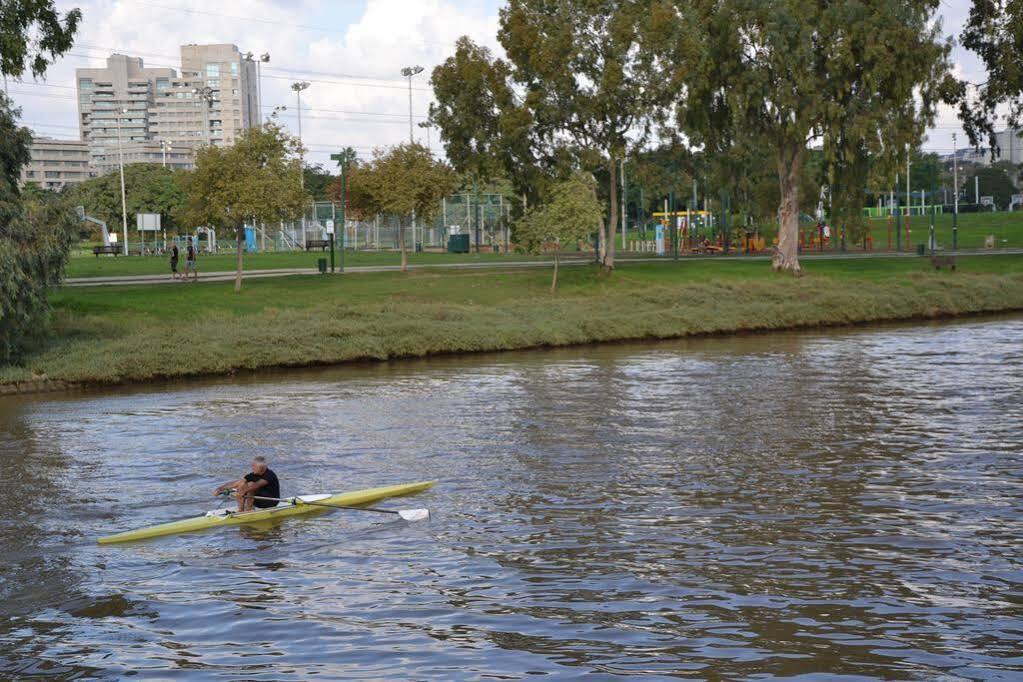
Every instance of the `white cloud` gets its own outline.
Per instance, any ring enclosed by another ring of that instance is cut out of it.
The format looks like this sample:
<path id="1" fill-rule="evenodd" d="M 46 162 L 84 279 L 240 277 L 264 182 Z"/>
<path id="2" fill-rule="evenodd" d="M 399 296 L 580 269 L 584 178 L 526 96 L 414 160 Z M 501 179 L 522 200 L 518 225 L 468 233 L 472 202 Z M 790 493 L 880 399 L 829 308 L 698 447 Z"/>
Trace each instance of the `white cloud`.
<path id="1" fill-rule="evenodd" d="M 457 38 L 466 34 L 489 45 L 496 45 L 497 15 L 480 9 L 477 4 L 446 1 L 367 0 L 362 8 L 322 0 L 226 0 L 215 4 L 198 0 L 57 0 L 60 11 L 80 6 L 84 17 L 74 49 L 51 68 L 44 82 L 11 83 L 11 95 L 23 110 L 22 120 L 42 134 L 57 137 L 77 137 L 77 112 L 74 71 L 81 67 L 101 66 L 112 51 L 141 57 L 146 65 L 180 68 L 179 45 L 191 43 L 235 43 L 242 51 L 269 52 L 272 60 L 263 67 L 262 94 L 265 115 L 275 104 L 288 106 L 280 120 L 297 132 L 293 80 L 310 80 L 312 86 L 303 93 L 303 138 L 312 161 L 328 163 L 329 150 L 350 145 L 367 155 L 371 149 L 408 140 L 408 90 L 399 68 L 416 63 L 428 69 L 414 81 L 413 108 L 419 122 L 429 106 L 429 71 L 449 55 Z M 426 132 L 416 127 L 417 138 L 424 138 Z"/>
<path id="2" fill-rule="evenodd" d="M 59 137 L 77 137 L 74 68 L 100 65 L 113 50 L 142 57 L 147 65 L 179 68 L 179 45 L 190 43 L 234 43 L 244 50 L 272 55 L 262 78 L 264 114 L 275 104 L 289 107 L 281 120 L 296 131 L 295 97 L 289 86 L 295 80 L 311 80 L 311 87 L 303 93 L 303 138 L 312 161 L 328 164 L 329 151 L 351 144 L 366 156 L 372 148 L 408 140 L 408 92 L 399 72 L 403 66 L 419 64 L 427 70 L 414 79 L 413 108 L 416 123 L 424 119 L 430 101 L 429 72 L 451 54 L 455 39 L 464 34 L 502 54 L 496 39 L 498 21 L 495 0 L 483 4 L 469 0 L 365 0 L 362 4 L 321 0 L 223 0 L 215 4 L 204 0 L 57 0 L 61 11 L 80 6 L 85 17 L 74 49 L 51 69 L 44 84 L 11 83 L 11 94 L 23 110 L 23 121 L 44 134 Z M 954 109 L 942 107 L 925 149 L 950 150 L 952 132 L 961 132 Z M 977 82 L 984 73 L 975 55 L 956 47 L 952 53 L 957 72 Z M 951 3 L 943 8 L 945 33 L 958 35 L 968 8 L 967 3 Z M 416 127 L 416 138 L 425 139 L 425 131 Z M 441 150 L 434 132 L 432 147 Z"/>

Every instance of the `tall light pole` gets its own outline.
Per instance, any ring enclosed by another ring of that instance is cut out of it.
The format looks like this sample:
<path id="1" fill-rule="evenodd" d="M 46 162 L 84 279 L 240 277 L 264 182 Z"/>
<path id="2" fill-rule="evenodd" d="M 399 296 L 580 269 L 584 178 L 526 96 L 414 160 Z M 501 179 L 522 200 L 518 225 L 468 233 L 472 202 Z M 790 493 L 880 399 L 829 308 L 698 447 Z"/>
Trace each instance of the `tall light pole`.
<path id="1" fill-rule="evenodd" d="M 123 249 L 124 255 L 128 256 L 128 238 L 126 208 L 126 195 L 124 175 L 123 152 L 121 125 L 121 120 L 124 115 L 128 113 L 128 108 L 120 108 L 117 120 L 117 131 L 119 162 L 120 185 L 122 204 Z"/>
<path id="2" fill-rule="evenodd" d="M 953 141 L 953 161 L 954 183 L 954 201 L 953 224 L 953 250 L 957 250 L 957 227 L 958 205 L 958 176 L 957 153 L 957 134 L 953 133 L 952 137 Z"/>
<path id="3" fill-rule="evenodd" d="M 207 145 L 211 144 L 209 118 L 209 109 L 212 105 L 214 98 L 213 89 L 208 86 L 204 86 L 201 88 L 193 88 L 192 92 L 202 100 L 203 104 L 203 117 L 205 136 Z"/>
<path id="4" fill-rule="evenodd" d="M 245 54 L 244 59 L 250 62 L 255 62 L 257 71 L 256 94 L 257 98 L 256 109 L 256 116 L 258 124 L 262 126 L 263 120 L 261 102 L 261 71 L 260 69 L 261 63 L 267 63 L 271 60 L 268 52 L 264 52 L 257 59 L 251 51 Z"/>
<path id="5" fill-rule="evenodd" d="M 413 123 L 412 94 L 412 78 L 417 75 L 423 72 L 423 67 L 417 65 L 408 67 L 401 68 L 401 74 L 407 78 L 409 87 L 408 91 L 409 97 L 409 122 L 410 144 L 414 144 Z M 413 252 L 416 252 L 416 240 L 417 224 L 415 211 L 413 209 L 412 220 Z"/>
<path id="6" fill-rule="evenodd" d="M 424 68 L 416 64 L 415 66 L 407 67 L 401 69 L 401 74 L 408 78 L 409 91 L 409 119 L 410 143 L 414 143 L 413 130 L 412 88 L 412 77 L 424 71 Z"/>
<path id="7" fill-rule="evenodd" d="M 167 151 L 173 148 L 170 142 L 166 140 L 161 140 L 160 145 L 162 153 L 162 164 L 165 169 L 167 166 Z"/>
<path id="8" fill-rule="evenodd" d="M 292 83 L 291 87 L 296 93 L 298 125 L 298 135 L 300 146 L 300 188 L 304 194 L 304 148 L 302 144 L 301 105 L 301 92 L 309 87 L 311 83 L 304 81 Z M 304 210 L 304 206 L 301 218 L 302 239 L 301 243 L 305 246 L 306 240 L 306 223 Z"/>

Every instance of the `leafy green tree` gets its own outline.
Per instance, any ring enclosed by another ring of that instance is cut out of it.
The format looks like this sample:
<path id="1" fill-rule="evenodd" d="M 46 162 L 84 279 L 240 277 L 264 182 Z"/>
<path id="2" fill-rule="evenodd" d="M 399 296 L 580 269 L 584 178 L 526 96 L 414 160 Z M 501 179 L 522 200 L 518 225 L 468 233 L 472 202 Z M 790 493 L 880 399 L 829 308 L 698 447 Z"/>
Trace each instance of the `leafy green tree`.
<path id="1" fill-rule="evenodd" d="M 260 127 L 248 128 L 231 147 L 202 146 L 197 152 L 195 170 L 188 174 L 184 184 L 186 203 L 183 217 L 189 224 L 222 226 L 233 230 L 236 238 L 237 260 L 235 291 L 240 293 L 243 273 L 244 227 L 246 221 L 272 222 L 295 219 L 301 215 L 305 200 L 300 186 L 302 170 L 299 157 L 301 146 L 297 139 L 287 134 L 274 122 Z"/>
<path id="2" fill-rule="evenodd" d="M 19 194 L 17 184 L 20 168 L 29 159 L 30 132 L 16 123 L 17 112 L 11 108 L 7 97 L 0 93 L 0 364 L 8 363 L 15 359 L 35 340 L 43 335 L 49 311 L 47 292 L 62 279 L 70 248 L 77 235 L 77 221 L 68 203 L 53 193 L 30 192 L 23 196 Z"/>
<path id="3" fill-rule="evenodd" d="M 53 0 L 0 0 L 0 73 L 5 77 L 21 78 L 27 70 L 36 78 L 43 76 L 51 63 L 70 49 L 82 15 L 80 9 L 72 9 L 62 17 L 55 7 Z"/>
<path id="4" fill-rule="evenodd" d="M 986 67 L 987 77 L 983 83 L 960 82 L 947 93 L 946 101 L 958 105 L 960 118 L 972 144 L 979 147 L 983 136 L 988 137 L 993 157 L 998 148 L 994 129 L 1002 114 L 1010 127 L 1023 126 L 1023 3 L 1018 0 L 973 0 L 970 13 L 960 38 L 962 46 L 978 55 Z"/>
<path id="5" fill-rule="evenodd" d="M 935 20 L 936 0 L 881 0 L 869 3 L 807 3 L 800 0 L 665 0 L 654 5 L 650 23 L 656 54 L 665 82 L 684 84 L 677 112 L 677 122 L 695 145 L 718 147 L 726 140 L 744 136 L 771 151 L 779 181 L 779 244 L 772 264 L 776 270 L 800 271 L 797 255 L 801 181 L 809 145 L 822 140 L 828 176 L 839 179 L 869 156 L 894 168 L 907 145 L 915 145 L 934 115 L 936 101 L 947 84 L 948 51 Z"/>
<path id="6" fill-rule="evenodd" d="M 327 201 L 329 198 L 329 187 L 337 180 L 337 176 L 333 175 L 319 164 L 316 165 L 307 166 L 303 169 L 304 179 L 304 186 L 306 194 L 314 201 Z"/>
<path id="7" fill-rule="evenodd" d="M 560 254 L 563 247 L 587 238 L 592 233 L 593 227 L 603 221 L 603 205 L 596 196 L 596 184 L 591 175 L 576 173 L 566 180 L 553 184 L 542 205 L 531 207 L 517 223 L 515 232 L 518 243 L 531 253 L 553 253 L 554 265 L 550 291 L 554 293 L 557 288 Z"/>
<path id="8" fill-rule="evenodd" d="M 509 60 L 491 60 L 490 53 L 466 40 L 460 41 L 455 56 L 435 71 L 433 81 L 438 104 L 431 114 L 458 170 L 475 169 L 485 178 L 488 164 L 498 162 L 519 185 L 522 181 L 521 168 L 539 168 L 551 178 L 564 177 L 573 167 L 602 172 L 606 182 L 604 196 L 611 206 L 601 227 L 600 259 L 606 269 L 614 268 L 615 242 L 619 213 L 619 165 L 622 159 L 644 146 L 651 130 L 653 115 L 670 94 L 648 65 L 648 50 L 641 49 L 641 41 L 649 32 L 639 30 L 649 17 L 649 3 L 602 0 L 511 0 L 501 12 L 499 38 Z"/>
<path id="9" fill-rule="evenodd" d="M 975 177 L 979 185 L 980 195 L 993 197 L 997 209 L 1006 210 L 1011 200 L 1011 195 L 1018 192 L 1015 184 L 1003 165 L 978 168 L 974 174 L 964 180 L 963 187 L 967 196 L 972 196 L 975 185 Z"/>
<path id="10" fill-rule="evenodd" d="M 371 198 L 371 204 L 382 211 L 397 215 L 399 219 L 399 243 L 401 255 L 401 271 L 407 271 L 406 223 L 414 216 L 425 224 L 434 219 L 440 210 L 441 199 L 453 191 L 457 184 L 457 176 L 446 163 L 435 160 L 428 149 L 421 145 L 413 143 L 399 145 L 386 150 L 377 150 L 372 161 L 364 171 L 365 189 Z"/>
<path id="11" fill-rule="evenodd" d="M 126 209 L 130 229 L 134 229 L 134 216 L 138 213 L 161 213 L 163 228 L 173 231 L 178 227 L 178 220 L 185 208 L 185 196 L 184 187 L 188 171 L 175 171 L 158 164 L 137 163 L 124 166 Z M 67 194 L 72 202 L 85 208 L 87 214 L 105 221 L 112 231 L 116 231 L 122 220 L 120 181 L 118 173 L 108 173 L 102 176 L 90 179 L 68 189 Z"/>
<path id="12" fill-rule="evenodd" d="M 455 53 L 433 71 L 431 80 L 436 100 L 430 107 L 430 124 L 439 127 L 447 157 L 456 171 L 468 177 L 467 184 L 484 184 L 499 176 L 505 176 L 512 182 L 517 193 L 526 195 L 530 200 L 537 200 L 544 160 L 533 132 L 533 119 L 529 110 L 520 101 L 513 88 L 511 65 L 500 59 L 494 59 L 490 50 L 463 36 L 456 43 Z"/>

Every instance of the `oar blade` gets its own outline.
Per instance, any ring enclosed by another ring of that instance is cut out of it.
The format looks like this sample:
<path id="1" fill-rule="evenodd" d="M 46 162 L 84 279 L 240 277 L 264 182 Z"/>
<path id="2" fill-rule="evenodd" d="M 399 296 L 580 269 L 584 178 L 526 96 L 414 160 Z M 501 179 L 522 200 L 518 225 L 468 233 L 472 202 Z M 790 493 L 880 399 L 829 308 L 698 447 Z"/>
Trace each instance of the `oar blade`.
<path id="1" fill-rule="evenodd" d="M 430 514 L 428 509 L 409 509 L 407 510 L 400 510 L 397 512 L 400 517 L 401 518 L 407 521 L 421 521 L 430 519 Z"/>

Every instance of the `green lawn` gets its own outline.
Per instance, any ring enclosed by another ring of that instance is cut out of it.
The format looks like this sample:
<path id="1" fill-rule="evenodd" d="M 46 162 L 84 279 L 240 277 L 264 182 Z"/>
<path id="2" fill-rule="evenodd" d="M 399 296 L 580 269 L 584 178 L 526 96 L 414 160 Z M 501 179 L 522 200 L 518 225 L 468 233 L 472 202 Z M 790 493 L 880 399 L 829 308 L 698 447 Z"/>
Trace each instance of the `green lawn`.
<path id="1" fill-rule="evenodd" d="M 488 351 L 580 343 L 832 325 L 1023 309 L 1023 255 L 960 257 L 958 272 L 934 272 L 925 258 L 806 261 L 804 277 L 774 274 L 765 261 L 709 259 L 624 265 L 608 276 L 590 265 L 563 269 L 559 293 L 548 293 L 550 270 L 430 270 L 327 276 L 299 276 L 247 281 L 238 295 L 229 281 L 150 286 L 65 288 L 52 293 L 54 312 L 50 341 L 19 364 L 0 369 L 0 384 L 45 378 L 75 382 L 131 382 L 281 366 L 295 366 L 446 353 Z"/>
<path id="2" fill-rule="evenodd" d="M 1023 247 L 1023 210 L 1012 213 L 988 213 L 960 214 L 959 219 L 958 242 L 960 249 L 983 248 L 985 235 L 995 235 L 997 247 Z M 170 274 L 168 258 L 154 256 L 144 257 L 102 256 L 97 258 L 87 250 L 72 257 L 67 269 L 67 277 Z M 245 255 L 245 269 L 250 270 L 301 268 L 316 268 L 318 258 L 329 258 L 329 253 L 312 251 L 308 252 L 274 252 Z M 453 254 L 428 252 L 409 255 L 410 264 L 431 265 L 450 263 L 481 263 L 537 258 L 520 254 Z M 345 265 L 398 265 L 401 255 L 392 251 L 378 252 L 347 252 L 344 258 Z M 200 254 L 199 272 L 232 271 L 235 267 L 235 256 L 231 254 Z M 936 216 L 935 232 L 939 247 L 952 248 L 952 215 Z M 930 218 L 913 217 L 910 223 L 910 245 L 926 243 Z M 887 250 L 888 222 L 884 220 L 871 221 L 875 250 Z M 861 245 L 847 244 L 849 250 L 858 250 Z M 838 250 L 838 242 L 833 240 L 830 250 Z M 903 238 L 903 250 L 910 251 L 910 247 Z M 637 255 L 648 256 L 652 255 L 621 253 L 622 256 Z M 185 266 L 182 259 L 180 269 Z M 630 232 L 630 239 L 636 235 Z"/>
<path id="3" fill-rule="evenodd" d="M 1023 247 L 1023 211 L 990 213 L 967 213 L 958 215 L 958 231 L 957 244 L 959 248 L 968 249 L 983 248 L 986 235 L 994 235 L 996 247 Z M 935 216 L 935 235 L 938 245 L 948 249 L 952 248 L 953 217 L 951 213 Z M 930 226 L 930 216 L 913 216 L 909 222 L 910 236 L 909 240 L 912 245 L 927 243 Z M 889 220 L 871 220 L 875 250 L 887 248 L 888 240 Z M 909 250 L 906 243 L 905 232 L 906 227 L 904 217 L 902 247 Z M 895 242 L 895 227 L 893 219 L 891 223 L 893 249 Z"/>

